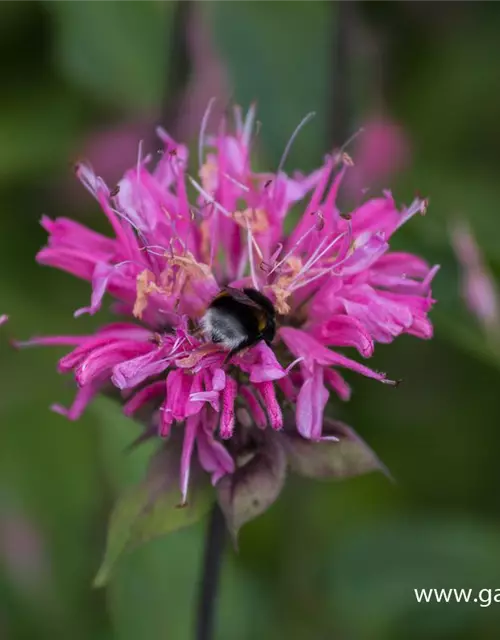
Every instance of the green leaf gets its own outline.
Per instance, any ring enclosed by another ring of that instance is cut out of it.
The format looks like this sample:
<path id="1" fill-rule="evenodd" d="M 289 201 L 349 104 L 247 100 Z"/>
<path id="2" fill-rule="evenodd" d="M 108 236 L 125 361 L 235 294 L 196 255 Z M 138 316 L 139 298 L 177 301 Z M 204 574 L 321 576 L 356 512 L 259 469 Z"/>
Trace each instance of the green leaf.
<path id="1" fill-rule="evenodd" d="M 250 521 L 263 513 L 275 502 L 284 486 L 286 474 L 286 458 L 284 450 L 275 433 L 270 434 L 264 433 L 262 442 L 257 450 L 251 454 L 251 458 L 238 468 L 235 473 L 224 477 L 217 483 L 217 492 L 218 500 L 225 517 L 229 530 L 235 541 L 242 525 Z"/>
<path id="2" fill-rule="evenodd" d="M 123 109 L 147 108 L 159 104 L 165 90 L 165 85 L 168 45 L 170 30 L 169 18 L 174 3 L 164 2 L 77 2 L 47 3 L 47 8 L 54 17 L 57 25 L 57 38 L 54 58 L 70 81 L 93 93 L 98 100 Z"/>
<path id="3" fill-rule="evenodd" d="M 96 587 L 105 586 L 116 563 L 123 554 L 143 543 L 195 523 L 208 511 L 213 500 L 213 491 L 208 483 L 208 479 L 197 472 L 191 474 L 189 498 L 187 505 L 180 506 L 180 493 L 178 485 L 178 474 L 180 455 L 179 448 L 175 442 L 169 442 L 158 451 L 152 459 L 147 477 L 142 483 L 130 489 L 118 500 L 110 519 L 106 551 L 103 562 L 94 581 Z"/>
<path id="4" fill-rule="evenodd" d="M 302 476 L 319 479 L 347 478 L 375 471 L 382 471 L 387 474 L 388 472 L 375 454 L 361 438 L 351 429 L 341 422 L 325 419 L 323 435 L 337 437 L 338 441 L 327 440 L 319 442 L 313 442 L 305 439 L 296 433 L 292 432 L 283 435 L 283 442 L 292 470 Z"/>

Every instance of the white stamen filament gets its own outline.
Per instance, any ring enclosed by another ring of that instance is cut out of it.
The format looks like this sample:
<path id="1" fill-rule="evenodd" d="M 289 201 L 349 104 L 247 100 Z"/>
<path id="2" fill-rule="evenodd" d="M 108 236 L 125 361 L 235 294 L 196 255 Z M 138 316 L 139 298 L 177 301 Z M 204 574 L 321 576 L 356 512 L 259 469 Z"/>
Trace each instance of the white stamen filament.
<path id="1" fill-rule="evenodd" d="M 321 249 L 323 244 L 326 239 L 325 237 L 320 245 L 315 251 L 311 257 L 306 263 L 295 277 L 290 284 L 293 286 L 301 276 L 309 270 L 338 242 L 347 235 L 347 232 L 343 232 L 343 233 L 335 237 L 333 241 L 328 244 L 322 251 Z"/>
<path id="2" fill-rule="evenodd" d="M 286 367 L 285 372 L 288 374 L 291 369 L 306 358 L 302 357 L 299 357 L 291 363 Z"/>
<path id="3" fill-rule="evenodd" d="M 215 101 L 215 97 L 212 97 L 209 101 L 203 116 L 200 128 L 199 138 L 198 145 L 198 158 L 200 170 L 203 165 L 203 151 L 205 143 L 205 135 L 206 129 L 212 108 Z"/>
<path id="4" fill-rule="evenodd" d="M 247 113 L 243 129 L 242 137 L 243 145 L 248 146 L 250 140 L 251 134 L 252 129 L 255 116 L 255 105 L 256 104 L 252 103 Z"/>
<path id="5" fill-rule="evenodd" d="M 253 285 L 256 290 L 259 290 L 259 287 L 256 275 L 255 265 L 254 261 L 253 250 L 253 237 L 248 221 L 247 222 L 247 242 L 249 258 L 251 275 Z"/>
<path id="6" fill-rule="evenodd" d="M 292 284 L 289 286 L 289 290 L 291 293 L 303 287 L 308 285 L 332 271 L 338 265 L 333 265 L 332 267 L 322 270 L 313 276 L 308 279 L 298 283 Z"/>
<path id="7" fill-rule="evenodd" d="M 286 146 L 279 163 L 277 172 L 275 173 L 278 177 L 282 170 L 290 150 L 297 136 L 300 131 L 316 114 L 315 112 L 309 112 L 301 121 L 292 134 Z"/>
<path id="8" fill-rule="evenodd" d="M 341 147 L 338 153 L 342 153 L 360 134 L 364 132 L 364 127 L 360 127 L 357 131 L 353 133 Z"/>
<path id="9" fill-rule="evenodd" d="M 300 288 L 309 284 L 327 274 L 333 271 L 344 264 L 350 257 L 350 255 L 346 255 L 340 260 L 329 267 L 322 270 L 307 280 L 301 282 L 296 285 L 291 284 L 290 291 L 292 292 Z"/>
<path id="10" fill-rule="evenodd" d="M 247 186 L 238 181 L 227 173 L 223 173 L 224 177 L 225 177 L 234 184 L 243 190 L 247 192 L 251 191 L 250 190 Z"/>
<path id="11" fill-rule="evenodd" d="M 268 274 L 269 276 L 275 271 L 284 263 L 285 263 L 288 258 L 292 256 L 299 246 L 315 229 L 314 225 L 308 229 L 304 235 L 299 238 L 299 239 L 293 246 L 285 256 L 284 258 L 277 263 L 275 265 Z"/>
<path id="12" fill-rule="evenodd" d="M 306 262 L 302 267 L 296 276 L 297 278 L 304 273 L 312 267 L 315 261 L 316 257 L 323 248 L 325 244 L 326 244 L 328 240 L 328 236 L 324 236 L 321 240 L 319 244 Z"/>
<path id="13" fill-rule="evenodd" d="M 146 245 L 139 250 L 144 251 L 148 251 L 151 249 L 159 249 L 164 251 L 164 253 L 160 255 L 166 255 L 164 254 L 168 253 L 168 249 L 162 245 L 157 244 L 153 244 L 151 245 Z"/>
<path id="14" fill-rule="evenodd" d="M 206 199 L 208 203 L 212 204 L 213 206 L 227 217 L 232 218 L 231 213 L 226 209 L 205 191 L 199 183 L 190 176 L 188 178 L 191 183 L 200 194 Z"/>
<path id="15" fill-rule="evenodd" d="M 401 226 L 410 218 L 415 214 L 424 211 L 425 207 L 426 201 L 420 198 L 416 198 L 410 205 L 402 214 L 397 224 L 396 228 L 399 228 Z"/>
<path id="16" fill-rule="evenodd" d="M 210 268 L 212 268 L 216 255 L 216 235 L 215 231 L 217 227 L 218 223 L 218 210 L 216 207 L 212 217 L 212 232 L 210 235 Z"/>

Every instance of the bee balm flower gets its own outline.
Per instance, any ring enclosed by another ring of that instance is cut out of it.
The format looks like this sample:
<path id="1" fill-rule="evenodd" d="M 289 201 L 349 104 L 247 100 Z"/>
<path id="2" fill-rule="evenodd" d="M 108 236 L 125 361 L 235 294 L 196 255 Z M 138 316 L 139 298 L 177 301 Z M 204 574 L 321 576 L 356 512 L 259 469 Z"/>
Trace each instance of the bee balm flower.
<path id="1" fill-rule="evenodd" d="M 419 199 L 399 210 L 390 192 L 365 202 L 355 210 L 341 214 L 336 203 L 343 176 L 352 162 L 346 155 L 328 154 L 321 167 L 309 175 L 254 173 L 249 159 L 254 113 L 252 108 L 243 120 L 237 108 L 235 132 L 205 136 L 205 117 L 199 144 L 200 169 L 197 178 L 188 173 L 188 150 L 158 129 L 165 150 L 155 169 L 148 168 L 152 158 L 141 156 L 113 190 L 84 163 L 77 165 L 76 175 L 100 205 L 109 222 L 110 236 L 105 236 L 69 219 L 41 219 L 50 239 L 37 258 L 40 264 L 56 267 L 92 283 L 90 304 L 76 311 L 75 316 L 98 313 L 106 292 L 116 300 L 115 310 L 128 320 L 104 326 L 94 334 L 35 339 L 31 343 L 73 346 L 73 350 L 59 361 L 59 372 L 73 372 L 79 389 L 72 408 L 54 407 L 57 411 L 77 420 L 93 397 L 111 383 L 123 393 L 125 414 L 133 416 L 149 405 L 157 410 L 155 428 L 163 439 L 182 434 L 180 481 L 182 501 L 186 502 L 193 455 L 218 488 L 221 504 L 235 527 L 264 509 L 279 493 L 287 462 L 300 471 L 314 476 L 314 455 L 327 449 L 334 452 L 338 440 L 361 443 L 349 428 L 324 420 L 324 409 L 332 392 L 347 401 L 351 392 L 340 371 L 347 368 L 389 385 L 395 382 L 336 349 L 353 347 L 363 359 L 372 355 L 376 342 L 388 343 L 403 333 L 430 339 L 433 330 L 427 314 L 433 303 L 429 287 L 436 270 L 414 255 L 390 250 L 391 235 L 415 213 L 424 213 L 426 202 Z M 272 346 L 261 340 L 229 357 L 225 346 L 214 342 L 201 330 L 207 308 L 224 287 L 256 290 L 270 301 L 276 311 L 277 329 Z M 351 470 L 322 461 L 316 475 L 345 475 L 374 467 L 376 459 L 367 449 Z M 250 486 L 268 493 L 236 515 L 234 502 L 239 481 L 246 483 L 246 501 Z M 291 232 L 285 233 L 285 222 L 293 206 L 301 202 L 303 212 Z"/>

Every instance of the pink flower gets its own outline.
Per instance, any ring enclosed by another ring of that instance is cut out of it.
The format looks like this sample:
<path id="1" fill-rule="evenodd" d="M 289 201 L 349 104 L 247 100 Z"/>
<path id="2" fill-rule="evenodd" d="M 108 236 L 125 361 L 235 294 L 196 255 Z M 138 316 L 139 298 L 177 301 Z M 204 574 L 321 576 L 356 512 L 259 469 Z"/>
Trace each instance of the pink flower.
<path id="1" fill-rule="evenodd" d="M 354 144 L 354 155 L 357 163 L 347 179 L 347 188 L 357 195 L 360 190 L 364 190 L 371 186 L 381 184 L 393 175 L 406 169 L 410 159 L 411 151 L 410 141 L 402 127 L 389 119 L 374 116 L 363 126 L 362 135 L 358 135 Z"/>
<path id="2" fill-rule="evenodd" d="M 485 264 L 479 248 L 471 231 L 466 222 L 460 221 L 452 228 L 452 239 L 456 254 L 462 268 L 462 289 L 463 297 L 470 310 L 478 319 L 487 330 L 500 327 L 500 313 L 498 293 L 492 275 Z"/>
<path id="3" fill-rule="evenodd" d="M 242 466 L 243 451 L 267 441 L 272 432 L 290 428 L 290 411 L 295 413 L 296 428 L 302 439 L 332 443 L 340 437 L 324 429 L 323 411 L 332 391 L 345 401 L 351 393 L 339 370 L 347 368 L 387 384 L 396 384 L 386 377 L 336 350 L 352 346 L 364 359 L 372 355 L 376 341 L 386 343 L 404 333 L 430 339 L 433 330 L 427 315 L 433 303 L 429 287 L 437 268 L 410 254 L 389 251 L 392 234 L 415 213 L 424 213 L 426 202 L 419 199 L 400 211 L 389 191 L 342 215 L 337 206 L 337 195 L 349 162 L 337 154 L 326 156 L 323 165 L 310 175 L 289 177 L 280 168 L 276 174 L 253 172 L 249 159 L 255 112 L 252 107 L 244 119 L 237 108 L 235 133 L 227 133 L 224 125 L 212 136 L 204 135 L 209 113 L 203 120 L 198 152 L 200 165 L 198 177 L 188 175 L 188 148 L 175 142 L 160 128 L 158 133 L 166 148 L 157 166 L 151 169 L 151 157 L 142 155 L 113 190 L 85 164 L 78 165 L 76 175 L 101 206 L 110 226 L 111 236 L 105 236 L 68 219 L 41 219 L 50 239 L 37 258 L 41 264 L 55 266 L 92 283 L 91 303 L 76 311 L 75 315 L 98 313 L 106 293 L 116 299 L 115 310 L 136 320 L 107 325 L 94 334 L 32 339 L 31 344 L 69 345 L 74 349 L 59 361 L 60 372 L 73 372 L 79 389 L 73 407 L 54 409 L 76 420 L 93 397 L 110 382 L 124 394 L 124 412 L 132 416 L 148 405 L 158 409 L 156 427 L 162 438 L 183 432 L 183 444 L 180 468 L 182 500 L 186 501 L 193 455 L 216 484 Z M 224 286 L 256 289 L 268 297 L 277 311 L 278 329 L 272 348 L 262 341 L 236 354 L 226 364 L 227 350 L 204 337 L 199 326 L 209 304 Z M 304 200 L 303 213 L 291 232 L 284 232 L 292 206 Z M 275 434 L 273 448 L 283 435 Z"/>

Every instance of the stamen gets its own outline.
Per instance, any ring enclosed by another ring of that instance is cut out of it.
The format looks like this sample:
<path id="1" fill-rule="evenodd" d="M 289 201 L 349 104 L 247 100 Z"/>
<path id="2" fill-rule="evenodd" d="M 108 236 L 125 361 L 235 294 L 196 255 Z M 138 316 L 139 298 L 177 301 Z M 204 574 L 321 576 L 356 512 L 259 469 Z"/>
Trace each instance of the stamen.
<path id="1" fill-rule="evenodd" d="M 362 133 L 365 131 L 364 127 L 361 127 L 348 138 L 346 142 L 341 146 L 339 150 L 339 154 L 342 154 L 345 149 Z"/>
<path id="2" fill-rule="evenodd" d="M 295 277 L 291 284 L 299 279 L 301 275 L 305 273 L 309 270 L 340 240 L 348 234 L 345 232 L 335 237 L 333 241 L 328 244 L 326 248 L 323 249 L 323 247 L 328 238 L 326 237 L 324 238 L 316 250 L 315 250 L 310 258 Z"/>
<path id="3" fill-rule="evenodd" d="M 137 167 L 137 174 L 139 183 L 140 185 L 140 169 L 142 162 L 142 154 L 143 140 L 140 140 L 138 146 Z"/>
<path id="4" fill-rule="evenodd" d="M 218 210 L 224 214 L 227 218 L 232 218 L 231 213 L 226 209 L 205 191 L 201 185 L 188 174 L 188 179 L 198 192 L 207 200 L 207 204 L 211 204 Z"/>
<path id="5" fill-rule="evenodd" d="M 244 145 L 248 146 L 250 139 L 254 121 L 256 108 L 254 103 L 252 103 L 248 110 L 243 128 L 242 140 Z"/>
<path id="6" fill-rule="evenodd" d="M 263 260 L 263 255 L 261 250 L 256 240 L 252 233 L 252 242 L 253 246 L 257 253 L 257 254 L 261 261 Z"/>
<path id="7" fill-rule="evenodd" d="M 292 145 L 301 129 L 317 114 L 314 112 L 309 112 L 301 121 L 292 134 L 286 146 L 277 169 L 276 175 L 279 176 L 282 170 L 290 150 Z"/>
<path id="8" fill-rule="evenodd" d="M 277 259 L 283 248 L 283 243 L 278 243 L 277 247 L 273 254 L 270 257 L 269 262 L 262 261 L 260 266 L 261 270 L 268 272 L 268 276 L 272 274 L 275 269 L 277 268 L 276 264 L 272 269 L 271 266 Z"/>
<path id="9" fill-rule="evenodd" d="M 247 219 L 247 241 L 249 258 L 251 275 L 253 285 L 256 290 L 259 290 L 259 287 L 256 275 L 255 265 L 254 260 L 252 248 L 252 244 L 253 236 Z"/>
<path id="10" fill-rule="evenodd" d="M 291 369 L 305 359 L 304 357 L 300 357 L 296 359 L 291 363 L 287 366 L 285 370 L 286 374 L 288 374 Z"/>
<path id="11" fill-rule="evenodd" d="M 212 108 L 215 101 L 215 97 L 212 97 L 209 101 L 203 116 L 200 128 L 199 138 L 198 145 L 198 157 L 200 169 L 203 165 L 203 151 L 205 143 L 205 135 L 206 129 Z"/>
<path id="12" fill-rule="evenodd" d="M 421 213 L 423 215 L 426 213 L 428 202 L 426 199 L 416 198 L 406 210 L 402 214 L 396 226 L 398 228 L 408 221 L 411 217 L 417 213 Z"/>
<path id="13" fill-rule="evenodd" d="M 219 210 L 214 206 L 215 210 L 213 213 L 212 219 L 212 223 L 213 229 L 210 235 L 210 268 L 212 268 L 216 256 L 217 242 L 217 236 L 216 232 L 218 232 L 218 225 L 219 223 L 218 218 Z"/>
<path id="14" fill-rule="evenodd" d="M 292 292 L 309 284 L 327 274 L 332 272 L 347 260 L 347 256 L 338 262 L 327 268 L 323 269 L 310 278 L 301 282 L 297 283 L 300 276 L 305 272 L 304 267 L 292 281 L 289 286 L 289 290 Z M 348 234 L 345 232 L 339 236 L 322 251 L 320 255 L 316 257 L 315 263 L 330 249 L 334 246 L 334 244 Z"/>
<path id="15" fill-rule="evenodd" d="M 250 190 L 247 186 L 238 181 L 227 173 L 224 172 L 223 175 L 231 182 L 243 190 L 247 192 L 251 191 Z"/>
<path id="16" fill-rule="evenodd" d="M 164 254 L 168 253 L 168 249 L 162 245 L 156 244 L 150 244 L 152 245 L 148 245 L 141 247 L 141 251 L 152 249 L 160 249 L 164 251 L 164 253 L 160 255 L 166 255 Z"/>
<path id="17" fill-rule="evenodd" d="M 291 257 L 299 246 L 315 229 L 315 227 L 310 227 L 297 241 L 288 252 L 271 270 L 268 275 L 270 276 L 276 270 Z M 326 240 L 324 237 L 323 242 Z M 282 248 L 282 244 L 280 250 L 280 252 Z"/>

